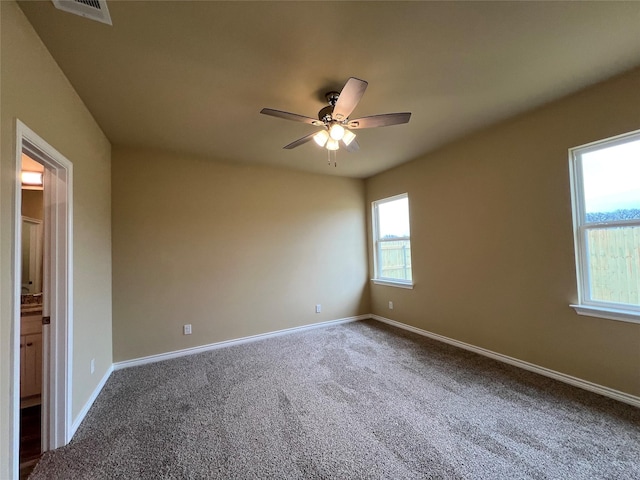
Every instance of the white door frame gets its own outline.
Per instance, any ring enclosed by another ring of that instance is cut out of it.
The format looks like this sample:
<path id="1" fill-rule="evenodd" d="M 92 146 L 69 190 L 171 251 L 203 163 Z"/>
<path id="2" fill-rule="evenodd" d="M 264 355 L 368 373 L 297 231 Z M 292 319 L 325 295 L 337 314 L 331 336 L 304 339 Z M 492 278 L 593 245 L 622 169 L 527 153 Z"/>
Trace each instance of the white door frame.
<path id="1" fill-rule="evenodd" d="M 23 152 L 44 165 L 45 169 L 44 203 L 45 207 L 45 228 L 44 241 L 49 259 L 45 258 L 43 281 L 44 293 L 43 316 L 51 316 L 51 324 L 43 327 L 42 447 L 44 451 L 64 446 L 71 440 L 72 415 L 72 321 L 73 317 L 72 194 L 72 163 L 22 122 L 16 119 L 15 170 L 14 226 L 13 265 L 12 278 L 14 289 L 11 354 L 12 362 L 11 377 L 12 395 L 10 407 L 11 424 L 10 429 L 11 461 L 13 477 L 19 479 L 20 365 L 20 340 L 21 246 L 22 208 L 20 175 Z"/>

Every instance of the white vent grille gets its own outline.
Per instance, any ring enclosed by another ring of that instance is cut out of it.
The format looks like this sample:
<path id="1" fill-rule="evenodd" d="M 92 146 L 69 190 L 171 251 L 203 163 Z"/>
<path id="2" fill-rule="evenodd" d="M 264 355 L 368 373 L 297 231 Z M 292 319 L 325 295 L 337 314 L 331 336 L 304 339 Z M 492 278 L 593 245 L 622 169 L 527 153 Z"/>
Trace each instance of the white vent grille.
<path id="1" fill-rule="evenodd" d="M 55 7 L 61 10 L 110 25 L 112 25 L 111 19 L 106 2 L 106 0 L 52 0 Z"/>

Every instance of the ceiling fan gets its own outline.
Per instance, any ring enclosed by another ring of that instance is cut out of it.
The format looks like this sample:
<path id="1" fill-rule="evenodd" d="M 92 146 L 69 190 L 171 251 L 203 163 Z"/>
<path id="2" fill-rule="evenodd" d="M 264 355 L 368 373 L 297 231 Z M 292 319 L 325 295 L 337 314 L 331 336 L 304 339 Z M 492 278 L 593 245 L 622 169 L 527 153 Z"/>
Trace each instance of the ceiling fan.
<path id="1" fill-rule="evenodd" d="M 368 85 L 366 81 L 351 76 L 346 83 L 341 92 L 330 91 L 325 95 L 329 105 L 319 110 L 317 119 L 296 114 L 267 108 L 263 108 L 260 113 L 275 117 L 309 124 L 323 128 L 319 131 L 305 136 L 283 147 L 285 149 L 292 149 L 313 140 L 320 146 L 332 151 L 338 150 L 341 143 L 347 151 L 356 151 L 360 148 L 352 130 L 380 127 L 409 123 L 411 112 L 381 114 L 350 120 L 349 117 L 358 104 Z"/>

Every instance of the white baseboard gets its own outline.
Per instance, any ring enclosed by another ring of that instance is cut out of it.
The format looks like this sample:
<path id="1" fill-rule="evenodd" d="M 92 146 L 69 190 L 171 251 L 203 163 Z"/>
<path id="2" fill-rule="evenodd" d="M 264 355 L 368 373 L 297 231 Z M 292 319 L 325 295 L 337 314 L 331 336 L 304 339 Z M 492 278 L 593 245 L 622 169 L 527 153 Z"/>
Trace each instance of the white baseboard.
<path id="1" fill-rule="evenodd" d="M 559 372 L 479 347 L 444 336 L 437 334 L 380 316 L 371 314 L 370 318 L 408 331 L 479 354 L 547 377 L 617 400 L 636 407 L 640 407 L 640 397 L 629 394 Z"/>
<path id="2" fill-rule="evenodd" d="M 341 324 L 366 319 L 370 319 L 372 315 L 366 314 L 357 316 L 322 322 L 314 324 L 291 328 L 230 340 L 179 350 L 118 362 L 113 364 L 114 370 L 118 370 L 167 360 L 171 359 L 200 353 L 226 347 L 233 346 L 255 341 L 312 329 Z"/>
<path id="3" fill-rule="evenodd" d="M 113 364 L 107 370 L 98 384 L 85 404 L 72 423 L 69 433 L 69 442 L 71 440 L 93 404 L 105 385 L 110 376 L 113 371 Z"/>

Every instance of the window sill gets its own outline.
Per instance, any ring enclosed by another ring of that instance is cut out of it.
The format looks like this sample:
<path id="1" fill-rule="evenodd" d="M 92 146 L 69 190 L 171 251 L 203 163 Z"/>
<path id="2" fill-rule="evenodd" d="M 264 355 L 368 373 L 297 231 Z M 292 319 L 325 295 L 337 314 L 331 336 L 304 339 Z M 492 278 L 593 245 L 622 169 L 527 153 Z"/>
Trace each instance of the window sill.
<path id="1" fill-rule="evenodd" d="M 412 283 L 400 282 L 396 282 L 391 280 L 371 279 L 371 280 L 374 284 L 401 288 L 408 289 L 413 289 L 413 285 Z"/>
<path id="2" fill-rule="evenodd" d="M 572 303 L 571 307 L 580 315 L 602 318 L 632 323 L 640 324 L 640 312 L 597 306 L 583 305 L 573 305 Z"/>

